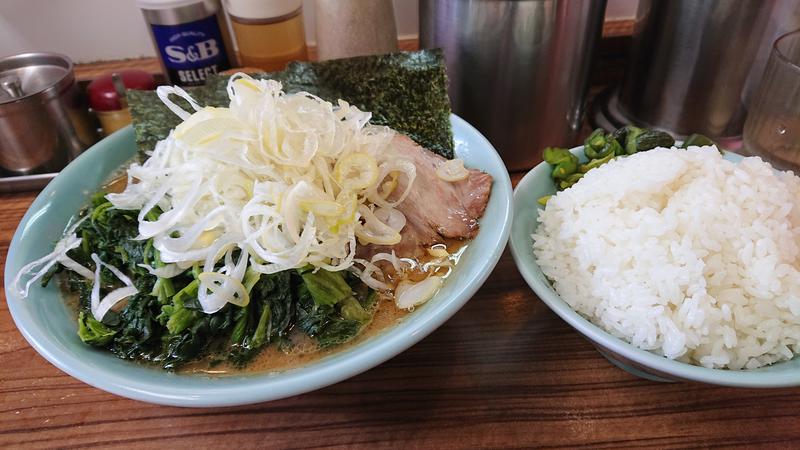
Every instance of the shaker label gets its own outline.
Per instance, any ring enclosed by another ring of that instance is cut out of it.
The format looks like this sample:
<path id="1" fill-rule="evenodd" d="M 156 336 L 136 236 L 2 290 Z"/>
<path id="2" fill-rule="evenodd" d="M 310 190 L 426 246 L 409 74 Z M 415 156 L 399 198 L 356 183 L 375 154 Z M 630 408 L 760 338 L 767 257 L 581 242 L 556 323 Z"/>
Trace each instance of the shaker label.
<path id="1" fill-rule="evenodd" d="M 159 25 L 151 24 L 154 37 L 159 49 L 168 77 L 172 83 L 184 86 L 202 85 L 208 76 L 230 68 L 230 64 L 223 42 L 215 14 L 204 19 L 177 25 Z"/>

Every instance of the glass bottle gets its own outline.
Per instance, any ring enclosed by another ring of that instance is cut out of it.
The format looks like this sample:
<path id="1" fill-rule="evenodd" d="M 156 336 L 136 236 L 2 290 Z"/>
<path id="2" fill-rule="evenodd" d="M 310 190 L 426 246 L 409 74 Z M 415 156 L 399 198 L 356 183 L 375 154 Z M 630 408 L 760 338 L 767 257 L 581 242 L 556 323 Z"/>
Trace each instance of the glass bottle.
<path id="1" fill-rule="evenodd" d="M 241 66 L 262 69 L 266 71 L 278 71 L 284 69 L 287 63 L 294 60 L 307 60 L 307 52 L 303 25 L 302 0 L 225 0 L 225 5 L 230 18 L 238 49 L 239 62 Z"/>

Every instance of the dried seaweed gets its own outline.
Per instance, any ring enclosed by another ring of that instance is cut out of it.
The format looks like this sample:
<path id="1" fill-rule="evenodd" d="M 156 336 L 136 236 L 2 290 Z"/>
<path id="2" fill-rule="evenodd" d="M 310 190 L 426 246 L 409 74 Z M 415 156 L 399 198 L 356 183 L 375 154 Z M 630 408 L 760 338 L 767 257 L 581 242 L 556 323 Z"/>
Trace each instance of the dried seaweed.
<path id="1" fill-rule="evenodd" d="M 133 125 L 137 147 L 141 151 L 152 150 L 158 141 L 166 137 L 171 129 L 180 124 L 180 119 L 161 102 L 153 91 L 127 90 L 126 94 Z"/>
<path id="2" fill-rule="evenodd" d="M 406 134 L 422 146 L 448 158 L 453 158 L 453 139 L 449 119 L 450 109 L 443 56 L 441 50 L 424 50 L 415 52 L 403 52 L 385 55 L 360 57 L 318 62 L 293 62 L 283 72 L 253 74 L 256 78 L 280 80 L 286 92 L 306 91 L 332 102 L 341 99 L 373 113 L 372 123 L 388 126 Z M 129 100 L 139 150 L 151 150 L 157 141 L 164 138 L 179 121 L 158 99 L 153 92 L 130 91 Z M 226 88 L 228 76 L 215 76 L 210 78 L 205 86 L 192 89 L 191 93 L 199 104 L 210 106 L 226 106 L 228 102 Z"/>

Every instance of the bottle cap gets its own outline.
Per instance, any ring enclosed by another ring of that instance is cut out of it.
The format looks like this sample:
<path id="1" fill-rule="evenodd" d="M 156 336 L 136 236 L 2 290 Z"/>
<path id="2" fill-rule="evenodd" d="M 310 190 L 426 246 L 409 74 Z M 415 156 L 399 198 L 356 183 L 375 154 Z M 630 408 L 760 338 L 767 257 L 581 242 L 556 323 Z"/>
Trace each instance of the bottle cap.
<path id="1" fill-rule="evenodd" d="M 225 8 L 230 15 L 238 18 L 249 19 L 264 19 L 275 18 L 290 15 L 302 7 L 302 0 L 225 0 Z"/>
<path id="2" fill-rule="evenodd" d="M 114 86 L 111 72 L 93 80 L 87 88 L 90 106 L 96 111 L 108 111 L 119 110 L 123 108 L 120 97 Z M 151 90 L 155 88 L 155 82 L 153 77 L 150 73 L 140 70 L 125 70 L 117 72 L 119 75 L 125 88 L 137 90 Z"/>

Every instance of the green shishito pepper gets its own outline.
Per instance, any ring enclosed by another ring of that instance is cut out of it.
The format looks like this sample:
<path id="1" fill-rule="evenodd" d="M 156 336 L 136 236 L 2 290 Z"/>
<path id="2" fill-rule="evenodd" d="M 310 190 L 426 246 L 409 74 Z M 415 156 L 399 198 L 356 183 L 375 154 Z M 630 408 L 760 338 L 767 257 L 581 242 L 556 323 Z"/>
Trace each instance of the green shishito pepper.
<path id="1" fill-rule="evenodd" d="M 607 143 L 605 130 L 599 128 L 594 130 L 584 142 L 584 152 L 587 158 L 592 159 L 600 157 L 599 155 L 603 150 Z"/>
<path id="2" fill-rule="evenodd" d="M 576 171 L 578 167 L 578 161 L 577 157 L 573 157 L 568 160 L 558 164 L 554 168 L 552 174 L 553 178 L 560 179 L 565 178 Z"/>
<path id="3" fill-rule="evenodd" d="M 645 130 L 631 125 L 625 127 L 627 130 L 625 141 L 625 152 L 627 155 L 631 155 L 637 152 L 637 137 L 646 131 Z"/>
<path id="4" fill-rule="evenodd" d="M 569 159 L 571 154 L 568 149 L 564 148 L 552 147 L 548 147 L 543 150 L 543 157 L 544 161 L 552 165 L 555 165 Z"/>
<path id="5" fill-rule="evenodd" d="M 625 125 L 608 134 L 603 128 L 594 129 L 584 142 L 583 151 L 588 161 L 584 164 L 579 164 L 579 159 L 566 148 L 548 147 L 543 150 L 543 159 L 552 166 L 551 176 L 558 190 L 567 189 L 579 181 L 587 172 L 604 164 L 619 156 L 625 156 L 659 147 L 670 147 L 674 145 L 674 139 L 670 134 L 663 131 L 641 128 L 631 125 Z M 691 134 L 680 147 L 716 145 L 714 141 L 705 136 L 698 134 Z M 551 196 L 547 195 L 536 200 L 543 207 Z"/>
<path id="6" fill-rule="evenodd" d="M 701 134 L 692 134 L 686 138 L 681 146 L 683 148 L 687 148 L 691 146 L 708 146 L 713 145 L 718 147 L 717 143 L 711 139 Z"/>
<path id="7" fill-rule="evenodd" d="M 566 189 L 579 181 L 584 175 L 584 173 L 573 173 L 567 177 L 563 180 L 559 182 L 559 189 Z"/>
<path id="8" fill-rule="evenodd" d="M 582 174 L 586 173 L 592 169 L 596 168 L 610 161 L 615 158 L 615 153 L 609 153 L 606 157 L 599 159 L 595 159 L 590 161 L 585 164 L 581 165 L 578 170 Z"/>
<path id="9" fill-rule="evenodd" d="M 647 151 L 659 147 L 672 147 L 675 142 L 674 138 L 666 132 L 658 130 L 645 130 L 644 132 L 636 136 L 635 142 L 636 152 Z"/>
<path id="10" fill-rule="evenodd" d="M 576 171 L 579 163 L 579 159 L 567 149 L 563 148 L 548 147 L 543 150 L 543 159 L 548 163 L 553 165 L 551 176 L 557 179 L 563 179 Z"/>

